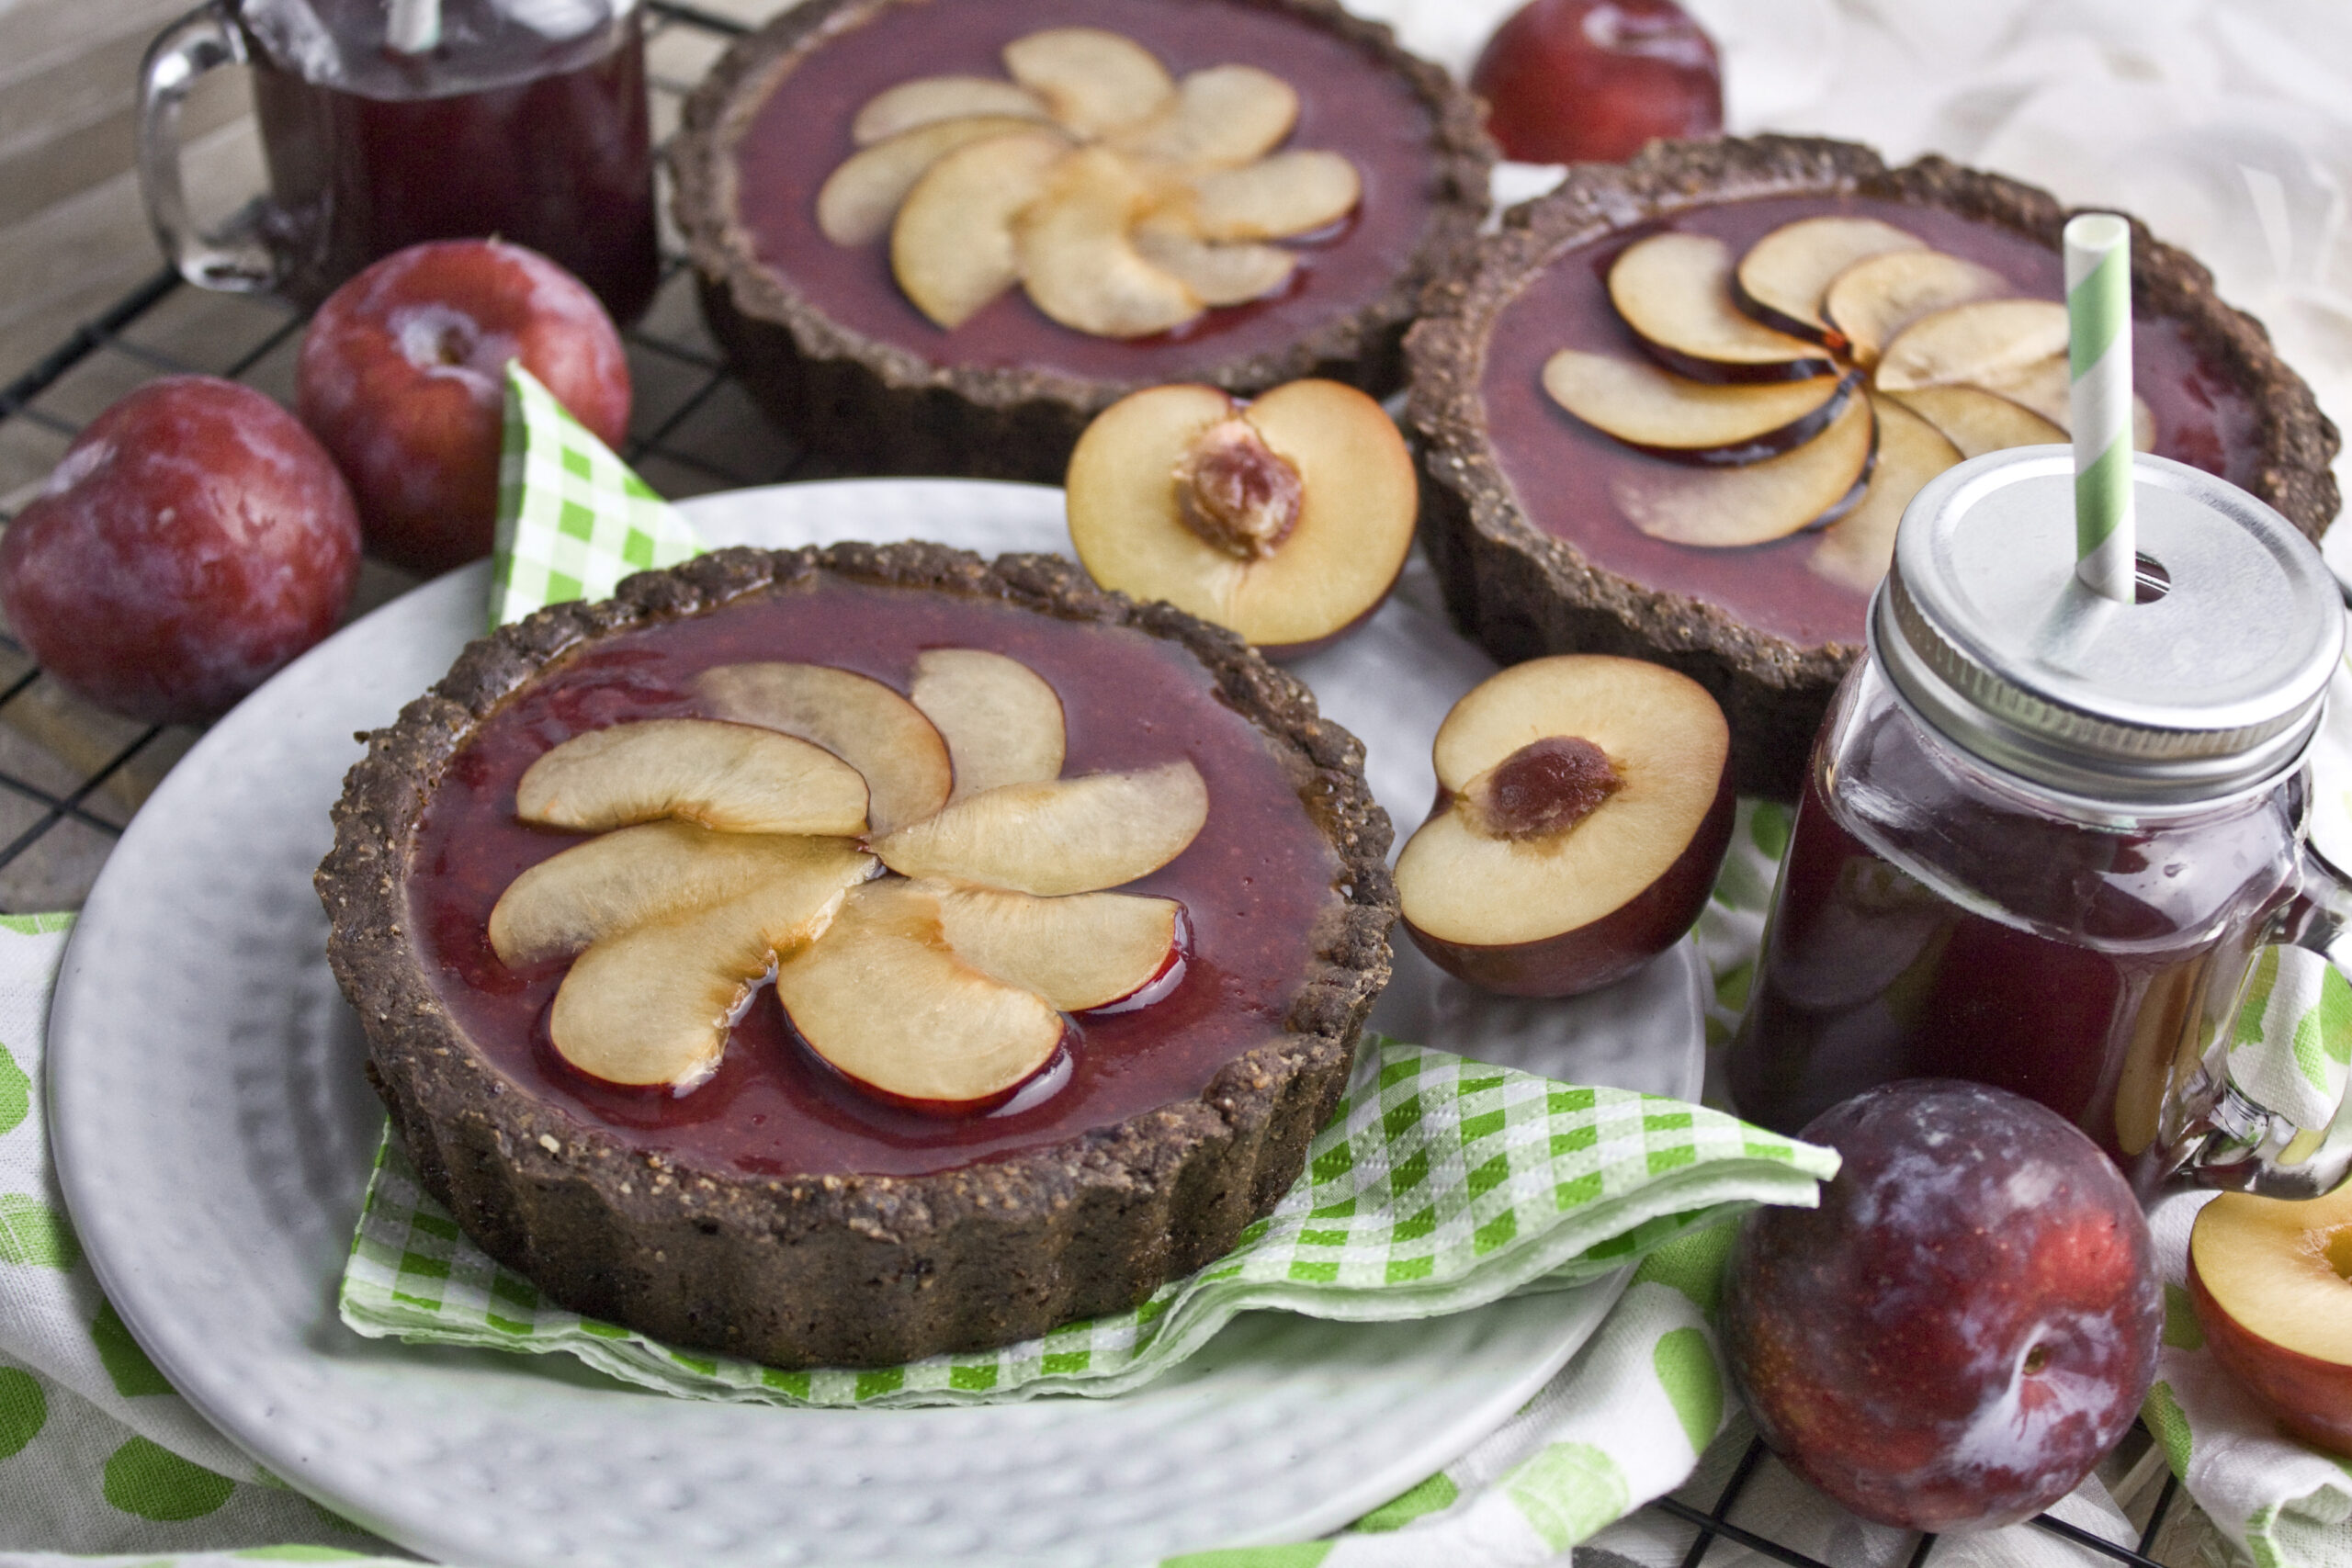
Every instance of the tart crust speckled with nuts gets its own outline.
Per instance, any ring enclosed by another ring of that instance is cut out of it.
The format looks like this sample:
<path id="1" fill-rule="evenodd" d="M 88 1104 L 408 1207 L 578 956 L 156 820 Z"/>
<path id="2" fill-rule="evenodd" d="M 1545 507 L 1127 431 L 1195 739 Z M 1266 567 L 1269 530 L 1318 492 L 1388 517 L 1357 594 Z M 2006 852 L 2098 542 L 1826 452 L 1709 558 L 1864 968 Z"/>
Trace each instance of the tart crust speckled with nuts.
<path id="1" fill-rule="evenodd" d="M 335 809 L 336 840 L 316 880 L 331 918 L 330 960 L 368 1036 L 368 1069 L 424 1184 L 481 1247 L 565 1305 L 684 1345 L 783 1365 L 876 1365 L 1023 1340 L 1073 1319 L 1121 1309 L 1220 1255 L 1289 1188 L 1343 1086 L 1361 1024 L 1388 976 L 1389 826 L 1365 787 L 1361 743 L 1318 716 L 1310 694 L 1225 632 L 1171 609 L 1100 592 L 1067 562 L 908 545 L 766 552 L 733 548 L 628 581 L 610 602 L 553 606 L 470 646 L 446 679 L 371 739 Z M 956 1059 L 972 1010 L 1009 1019 L 1037 1053 L 976 1076 Z M 1079 897 L 1096 944 L 1142 955 L 1122 976 L 1095 953 L 1040 953 L 1035 938 Z M 1058 712 L 1051 748 L 991 745 L 1023 705 Z M 684 912 L 660 906 L 662 878 L 691 863 L 708 897 Z M 732 964 L 733 990 L 673 992 L 671 968 Z M 1003 825 L 1060 811 L 1050 854 Z M 933 714 L 953 768 L 911 757 Z M 712 784 L 754 751 L 759 789 Z M 773 790 L 774 753 L 816 783 Z M 583 995 L 628 1021 L 567 1019 Z M 775 866 L 816 890 L 770 896 Z M 826 705 L 853 687 L 854 724 Z M 971 679 L 1023 671 L 975 697 Z"/>

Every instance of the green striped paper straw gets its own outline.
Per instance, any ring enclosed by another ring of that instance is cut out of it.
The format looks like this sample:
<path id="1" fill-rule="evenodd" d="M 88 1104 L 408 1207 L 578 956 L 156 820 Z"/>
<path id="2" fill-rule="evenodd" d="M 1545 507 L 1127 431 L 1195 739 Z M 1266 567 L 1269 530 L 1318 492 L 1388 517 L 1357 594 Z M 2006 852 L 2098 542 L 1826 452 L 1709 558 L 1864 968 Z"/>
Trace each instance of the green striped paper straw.
<path id="1" fill-rule="evenodd" d="M 2092 592 L 2111 600 L 2132 604 L 2136 593 L 2135 529 L 2132 474 L 2132 383 L 2130 281 L 2130 229 L 2124 220 L 2113 214 L 2085 213 L 2069 220 L 2063 233 L 2067 300 L 2078 579 Z"/>

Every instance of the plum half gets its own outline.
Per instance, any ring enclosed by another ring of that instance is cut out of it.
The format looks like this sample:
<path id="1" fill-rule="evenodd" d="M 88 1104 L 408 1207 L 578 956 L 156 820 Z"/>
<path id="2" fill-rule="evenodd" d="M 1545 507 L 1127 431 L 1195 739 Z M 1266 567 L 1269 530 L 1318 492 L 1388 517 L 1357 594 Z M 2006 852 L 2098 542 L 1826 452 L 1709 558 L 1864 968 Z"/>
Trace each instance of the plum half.
<path id="1" fill-rule="evenodd" d="M 1146 389 L 1110 407 L 1089 426 L 1073 454 L 1066 479 L 1069 524 L 1076 554 L 1098 583 L 1141 599 L 1160 599 L 1228 628 L 1272 655 L 1309 652 L 1361 622 L 1380 605 L 1399 575 L 1413 540 L 1419 496 L 1415 468 L 1399 432 L 1376 401 L 1351 387 L 1309 378 L 1285 384 L 1244 405 L 1216 387 L 1180 384 Z"/>
<path id="2" fill-rule="evenodd" d="M 1689 678 L 1648 661 L 1575 654 L 1532 660 L 1501 671 L 1461 698 L 1440 728 L 1432 750 L 1440 793 L 1431 814 L 1404 848 L 1396 870 L 1403 917 L 1408 935 L 1438 965 L 1469 983 L 1507 995 L 1574 996 L 1623 977 L 1680 938 L 1702 908 L 1729 841 L 1734 812 L 1728 725 L 1712 696 Z"/>
<path id="3" fill-rule="evenodd" d="M 2352 1457 L 2352 1186 L 2324 1197 L 2297 1201 L 2228 1192 L 2215 1199 L 2198 1214 L 2189 1247 L 2188 1286 L 2195 1311 L 2215 1359 L 2292 1435 L 2340 1455 Z"/>

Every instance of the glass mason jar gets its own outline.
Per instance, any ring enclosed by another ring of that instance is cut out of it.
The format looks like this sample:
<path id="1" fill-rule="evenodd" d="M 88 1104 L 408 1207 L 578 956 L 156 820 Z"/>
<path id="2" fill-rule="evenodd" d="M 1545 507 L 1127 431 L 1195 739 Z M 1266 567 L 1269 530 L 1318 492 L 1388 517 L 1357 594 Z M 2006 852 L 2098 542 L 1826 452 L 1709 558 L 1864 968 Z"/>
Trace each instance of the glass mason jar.
<path id="1" fill-rule="evenodd" d="M 541 252 L 580 277 L 623 323 L 643 313 L 659 281 L 653 179 L 641 18 L 635 0 L 211 0 L 156 38 L 142 66 L 138 159 L 151 218 L 167 254 L 189 282 L 229 291 L 275 291 L 309 306 L 373 260 L 421 241 L 494 235 Z M 222 229 L 207 231 L 191 220 L 184 193 L 178 132 L 179 107 L 199 73 L 230 62 L 249 65 L 271 192 Z"/>
<path id="2" fill-rule="evenodd" d="M 2074 1121 L 2148 1190 L 2187 1168 L 2202 1182 L 2309 1197 L 2341 1182 L 2352 1153 L 2319 1128 L 2289 1126 L 2233 1089 L 2225 1055 L 2255 953 L 2268 942 L 2326 943 L 2351 906 L 2340 876 L 2305 844 L 2308 753 L 2345 638 L 2341 593 L 2313 547 L 2273 510 L 2201 470 L 2143 455 L 2133 468 L 2141 561 L 2139 604 L 2097 598 L 2073 578 L 2072 459 L 2067 447 L 1995 452 L 1949 470 L 1923 490 L 1904 518 L 1890 574 L 1872 604 L 1866 652 L 1838 693 L 1813 755 L 1745 1019 L 1727 1062 L 1732 1097 L 1745 1115 L 1789 1133 L 1859 1089 L 1905 1077 L 1954 1077 L 1994 1084 L 2034 1098 Z"/>

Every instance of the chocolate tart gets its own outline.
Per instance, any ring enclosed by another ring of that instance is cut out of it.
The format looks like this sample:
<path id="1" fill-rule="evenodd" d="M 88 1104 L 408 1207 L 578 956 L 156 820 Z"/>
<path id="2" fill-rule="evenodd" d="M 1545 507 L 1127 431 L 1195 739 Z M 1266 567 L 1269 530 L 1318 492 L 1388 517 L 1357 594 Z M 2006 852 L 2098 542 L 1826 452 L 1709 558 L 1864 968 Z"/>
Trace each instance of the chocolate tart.
<path id="1" fill-rule="evenodd" d="M 1342 1089 L 1361 1024 L 1389 974 L 1389 824 L 1365 786 L 1361 743 L 1317 716 L 1311 694 L 1224 631 L 1171 609 L 1100 592 L 1069 563 L 912 544 L 774 552 L 731 549 L 628 580 L 610 602 L 550 607 L 470 646 L 442 682 L 371 738 L 335 808 L 336 840 L 316 880 L 332 922 L 330 961 L 368 1037 L 368 1070 L 424 1185 L 481 1247 L 566 1306 L 688 1346 L 785 1366 L 881 1364 L 1020 1341 L 1067 1321 L 1133 1306 L 1160 1284 L 1217 1258 L 1290 1187 Z M 1136 886 L 1183 899 L 1193 931 L 1186 976 L 1167 997 L 1115 1017 L 1080 1016 L 1075 1068 L 1050 1099 L 1012 1114 L 933 1119 L 871 1099 L 817 1062 L 764 991 L 735 1025 L 718 1074 L 686 1095 L 627 1089 L 574 1073 L 548 1049 L 541 1019 L 562 964 L 507 970 L 481 930 L 490 903 L 517 870 L 575 840 L 514 821 L 513 778 L 565 734 L 688 706 L 682 683 L 709 663 L 827 651 L 880 679 L 914 647 L 993 643 L 1053 681 L 1069 712 L 1069 773 L 1182 750 L 1209 783 L 1210 819 L 1188 851 Z"/>
<path id="2" fill-rule="evenodd" d="M 699 276 L 706 317 L 741 379 L 790 437 L 851 472 L 963 475 L 1058 482 L 1076 438 L 1095 413 L 1138 388 L 1184 380 L 1247 395 L 1303 376 L 1327 377 L 1382 396 L 1402 385 L 1401 337 L 1426 283 L 1454 271 L 1486 214 L 1492 152 L 1477 105 L 1441 69 L 1396 48 L 1387 29 L 1320 0 L 811 0 L 736 43 L 689 98 L 672 154 L 676 219 Z M 1261 66 L 1285 76 L 1301 98 L 1286 147 L 1337 151 L 1360 165 L 1363 195 L 1357 209 L 1329 230 L 1303 237 L 1292 283 L 1271 297 L 1218 308 L 1174 331 L 1127 339 L 1092 337 L 1054 322 L 1012 288 L 951 332 L 925 318 L 893 281 L 888 241 L 839 247 L 820 232 L 815 209 L 820 185 L 854 150 L 850 124 L 862 102 L 907 78 L 942 74 L 1001 76 L 1002 46 L 1035 30 L 1072 25 L 1120 31 L 1149 49 L 1176 74 L 1234 62 Z"/>
<path id="3" fill-rule="evenodd" d="M 1764 137 L 1654 145 L 1626 165 L 1577 165 L 1558 192 L 1512 210 L 1463 273 L 1437 283 L 1407 344 L 1412 380 L 1408 417 L 1425 470 L 1421 535 L 1459 626 L 1502 661 L 1576 650 L 1627 654 L 1664 661 L 1706 684 L 1731 717 L 1738 788 L 1793 799 L 1830 694 L 1860 649 L 1868 592 L 1826 582 L 1804 565 L 1818 533 L 1732 549 L 1703 549 L 1644 536 L 1627 520 L 1609 485 L 1630 466 L 1671 470 L 1565 412 L 1541 387 L 1545 356 L 1565 345 L 1640 361 L 1645 348 L 1611 306 L 1609 264 L 1635 242 L 1669 230 L 1719 238 L 1734 254 L 1792 220 L 1832 213 L 1878 219 L 2004 276 L 2015 295 L 2063 300 L 2060 234 L 2070 211 L 2042 190 L 1932 157 L 1895 169 L 1862 146 L 1825 140 Z M 2132 223 L 2135 381 L 2153 415 L 2155 451 L 2220 474 L 2267 502 L 2315 539 L 2335 514 L 2339 494 L 2328 467 L 2340 443 L 2307 386 L 2277 357 L 2260 323 L 2220 301 L 2204 267 Z"/>

